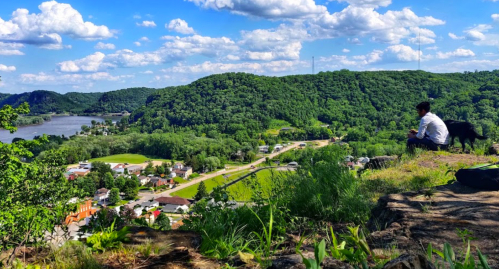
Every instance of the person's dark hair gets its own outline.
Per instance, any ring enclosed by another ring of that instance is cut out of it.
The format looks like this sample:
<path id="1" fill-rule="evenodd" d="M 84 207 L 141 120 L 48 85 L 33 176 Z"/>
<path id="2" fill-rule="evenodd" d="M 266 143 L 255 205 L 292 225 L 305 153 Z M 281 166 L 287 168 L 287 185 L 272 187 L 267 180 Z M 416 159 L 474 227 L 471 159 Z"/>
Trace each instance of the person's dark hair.
<path id="1" fill-rule="evenodd" d="M 422 102 L 416 106 L 416 109 L 421 110 L 425 110 L 426 112 L 430 112 L 430 103 L 428 102 Z"/>

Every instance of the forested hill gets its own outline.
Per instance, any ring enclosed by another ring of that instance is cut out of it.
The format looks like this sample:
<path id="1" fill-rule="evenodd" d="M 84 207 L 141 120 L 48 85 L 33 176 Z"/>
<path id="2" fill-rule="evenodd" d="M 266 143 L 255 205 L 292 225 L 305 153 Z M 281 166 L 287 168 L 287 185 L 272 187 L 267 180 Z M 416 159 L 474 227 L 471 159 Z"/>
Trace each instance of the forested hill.
<path id="1" fill-rule="evenodd" d="M 7 105 L 17 106 L 24 102 L 30 103 L 30 109 L 32 114 L 41 114 L 53 112 L 58 113 L 62 113 L 66 112 L 80 114 L 107 113 L 117 113 L 125 111 L 129 112 L 145 104 L 147 97 L 156 91 L 156 89 L 144 88 L 131 88 L 104 93 L 85 93 L 73 92 L 62 94 L 50 91 L 37 91 L 18 94 L 0 94 L 0 107 Z"/>
<path id="2" fill-rule="evenodd" d="M 356 128 L 369 134 L 378 129 L 405 129 L 418 124 L 414 107 L 418 102 L 430 100 L 433 106 L 433 111 L 445 119 L 464 120 L 474 122 L 485 131 L 498 123 L 499 87 L 499 70 L 488 72 L 437 74 L 420 71 L 399 71 L 355 72 L 344 70 L 333 72 L 324 72 L 314 75 L 297 75 L 281 77 L 268 77 L 242 73 L 229 73 L 205 77 L 185 86 L 172 87 L 155 93 L 147 99 L 147 105 L 134 111 L 129 120 L 143 132 L 150 132 L 160 129 L 164 131 L 193 128 L 206 133 L 214 129 L 220 132 L 233 134 L 239 131 L 244 132 L 251 136 L 256 132 L 269 128 L 275 119 L 284 120 L 296 127 L 307 127 L 320 122 L 330 124 L 333 130 Z"/>

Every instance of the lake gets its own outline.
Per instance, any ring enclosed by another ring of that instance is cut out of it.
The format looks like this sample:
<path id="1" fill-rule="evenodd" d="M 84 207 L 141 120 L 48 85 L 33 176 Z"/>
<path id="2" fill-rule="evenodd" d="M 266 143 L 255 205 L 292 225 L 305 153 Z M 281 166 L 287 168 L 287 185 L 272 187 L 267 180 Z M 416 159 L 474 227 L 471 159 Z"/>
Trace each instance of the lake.
<path id="1" fill-rule="evenodd" d="M 102 122 L 106 119 L 111 119 L 115 121 L 119 120 L 122 117 L 108 117 L 86 116 L 53 116 L 51 121 L 47 121 L 40 125 L 26 126 L 18 127 L 17 132 L 11 134 L 6 130 L 0 130 L 0 142 L 5 143 L 11 143 L 12 139 L 17 137 L 29 140 L 33 139 L 35 136 L 44 134 L 49 135 L 64 135 L 68 137 L 76 133 L 81 131 L 81 126 L 86 125 L 90 126 L 92 120 Z"/>

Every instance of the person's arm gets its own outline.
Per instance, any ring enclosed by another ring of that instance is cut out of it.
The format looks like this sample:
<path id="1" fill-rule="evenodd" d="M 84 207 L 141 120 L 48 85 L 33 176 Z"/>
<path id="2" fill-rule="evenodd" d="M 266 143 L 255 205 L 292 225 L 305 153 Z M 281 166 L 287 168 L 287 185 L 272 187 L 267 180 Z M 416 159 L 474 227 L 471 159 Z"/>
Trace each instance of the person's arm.
<path id="1" fill-rule="evenodd" d="M 417 135 L 416 133 L 416 138 L 421 139 L 423 139 L 425 135 L 427 127 L 428 127 L 429 121 L 427 118 L 428 117 L 423 117 L 420 122 L 420 126 L 419 127 Z"/>

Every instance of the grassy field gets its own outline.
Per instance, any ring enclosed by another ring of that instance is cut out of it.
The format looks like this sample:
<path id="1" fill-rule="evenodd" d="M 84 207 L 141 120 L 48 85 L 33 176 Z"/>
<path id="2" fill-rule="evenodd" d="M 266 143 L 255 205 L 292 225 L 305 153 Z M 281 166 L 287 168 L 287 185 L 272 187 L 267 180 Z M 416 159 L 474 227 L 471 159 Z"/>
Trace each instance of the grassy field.
<path id="1" fill-rule="evenodd" d="M 139 164 L 143 163 L 148 160 L 163 161 L 170 162 L 170 160 L 162 159 L 156 159 L 148 157 L 144 155 L 138 154 L 120 154 L 116 155 L 113 155 L 99 158 L 91 159 L 88 161 L 91 162 L 98 161 L 112 163 L 122 163 Z"/>
<path id="2" fill-rule="evenodd" d="M 204 182 L 206 186 L 208 192 L 210 192 L 217 186 L 223 185 L 224 183 L 229 182 L 236 179 L 241 176 L 249 172 L 248 170 L 242 170 L 240 171 L 230 172 L 225 175 L 229 175 L 228 180 L 224 179 L 223 175 L 220 175 L 205 181 Z M 193 185 L 173 193 L 172 192 L 172 196 L 179 196 L 185 198 L 193 198 L 197 192 L 198 187 L 200 183 Z"/>
<path id="3" fill-rule="evenodd" d="M 248 185 L 250 178 L 248 178 L 238 182 L 235 184 L 228 187 L 229 193 L 233 196 L 236 201 L 249 201 L 253 193 L 253 189 Z M 265 169 L 256 173 L 256 179 L 262 188 L 264 192 L 269 188 L 271 180 L 273 176 L 278 176 L 283 175 L 287 173 L 294 173 L 292 172 L 286 172 L 276 171 L 272 169 Z"/>

